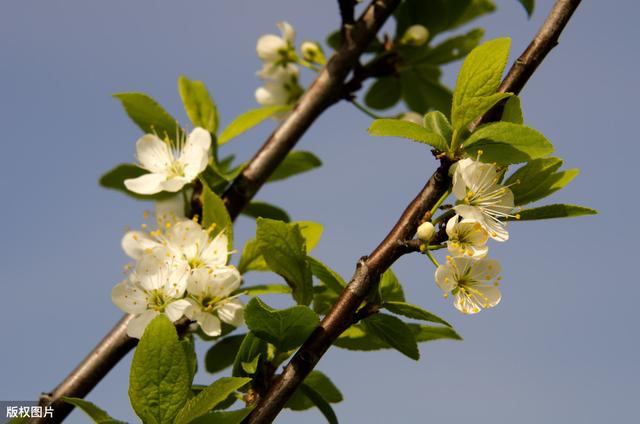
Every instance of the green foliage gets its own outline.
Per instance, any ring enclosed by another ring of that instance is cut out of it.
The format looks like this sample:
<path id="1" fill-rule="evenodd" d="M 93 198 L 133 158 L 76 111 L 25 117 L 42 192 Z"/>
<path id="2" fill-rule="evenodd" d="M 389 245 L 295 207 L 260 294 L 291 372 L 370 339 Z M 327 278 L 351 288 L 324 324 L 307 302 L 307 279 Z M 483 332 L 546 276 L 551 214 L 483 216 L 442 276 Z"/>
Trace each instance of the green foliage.
<path id="1" fill-rule="evenodd" d="M 146 423 L 155 423 L 160 424 L 171 423 L 191 395 L 191 374 L 184 350 L 178 338 L 175 327 L 164 314 L 159 314 L 147 327 L 135 351 L 131 366 L 129 389 L 129 395 L 133 409 L 140 418 Z"/>
<path id="2" fill-rule="evenodd" d="M 302 393 L 315 404 L 327 420 L 329 424 L 338 424 L 338 419 L 330 404 L 326 401 L 322 395 L 313 388 L 306 384 L 302 383 L 299 388 Z"/>
<path id="3" fill-rule="evenodd" d="M 258 358 L 258 365 L 262 361 L 266 360 L 268 347 L 267 342 L 258 337 L 250 331 L 245 336 L 242 342 L 234 360 L 232 375 L 238 377 L 250 376 L 250 374 L 245 371 L 243 364 L 252 363 Z"/>
<path id="4" fill-rule="evenodd" d="M 381 110 L 387 109 L 393 106 L 401 99 L 402 91 L 402 84 L 400 79 L 396 76 L 388 76 L 377 79 L 371 86 L 365 97 L 365 103 L 370 107 L 374 109 Z"/>
<path id="5" fill-rule="evenodd" d="M 75 406 L 79 408 L 84 412 L 92 419 L 94 423 L 99 424 L 124 424 L 124 422 L 115 419 L 110 416 L 103 410 L 91 402 L 85 400 L 80 398 L 68 397 L 64 396 L 60 398 L 65 402 Z"/>
<path id="6" fill-rule="evenodd" d="M 219 145 L 225 144 L 225 143 L 250 129 L 267 119 L 290 109 L 291 105 L 277 105 L 275 106 L 268 106 L 250 110 L 236 117 L 222 132 L 218 140 Z"/>
<path id="7" fill-rule="evenodd" d="M 163 192 L 153 195 L 142 195 L 129 191 L 124 184 L 124 180 L 136 178 L 149 172 L 136 165 L 125 163 L 118 165 L 101 176 L 98 183 L 103 187 L 119 191 L 133 198 L 143 200 L 159 200 L 169 198 L 176 194 L 174 193 Z"/>
<path id="8" fill-rule="evenodd" d="M 394 348 L 410 358 L 415 360 L 419 359 L 420 355 L 415 337 L 410 328 L 401 320 L 394 316 L 378 313 L 366 318 L 362 322 L 363 326 L 370 332 Z"/>
<path id="9" fill-rule="evenodd" d="M 305 306 L 300 305 L 281 310 L 276 310 L 270 307 L 257 298 L 253 298 L 248 304 L 245 311 L 245 320 L 248 327 L 256 336 L 272 344 L 280 351 L 284 352 L 295 348 L 302 344 L 319 323 L 318 316 L 312 310 Z"/>
<path id="10" fill-rule="evenodd" d="M 434 64 L 443 64 L 455 61 L 464 57 L 474 48 L 478 45 L 484 34 L 484 30 L 480 28 L 476 28 L 465 34 L 452 37 L 429 49 L 415 60 L 421 62 L 426 62 Z"/>
<path id="11" fill-rule="evenodd" d="M 208 412 L 234 392 L 249 382 L 250 378 L 225 377 L 216 381 L 203 390 L 196 396 L 188 401 L 180 411 L 176 417 L 174 423 L 177 424 L 187 424 L 200 417 Z"/>
<path id="12" fill-rule="evenodd" d="M 204 361 L 206 370 L 211 373 L 215 373 L 225 369 L 233 364 L 237 353 L 246 335 L 231 335 L 220 340 L 210 348 L 206 353 Z"/>
<path id="13" fill-rule="evenodd" d="M 265 218 L 286 222 L 290 222 L 290 218 L 286 211 L 281 208 L 265 202 L 256 201 L 252 201 L 246 206 L 242 212 L 242 214 L 256 219 L 260 217 Z"/>
<path id="14" fill-rule="evenodd" d="M 242 294 L 250 296 L 255 296 L 267 294 L 290 294 L 292 291 L 290 287 L 285 285 L 279 284 L 265 284 L 261 285 L 258 285 L 246 287 L 242 287 L 236 290 L 236 294 L 242 293 Z"/>
<path id="15" fill-rule="evenodd" d="M 499 38 L 487 42 L 474 49 L 466 58 L 459 72 L 453 97 L 452 112 L 452 125 L 454 130 L 461 130 L 491 107 L 498 101 L 509 94 L 503 93 L 496 93 L 507 61 L 510 43 L 510 38 Z"/>
<path id="16" fill-rule="evenodd" d="M 249 407 L 238 410 L 232 411 L 215 411 L 205 414 L 194 420 L 189 423 L 191 424 L 240 424 L 250 413 L 253 409 L 253 407 Z"/>
<path id="17" fill-rule="evenodd" d="M 466 152 L 472 157 L 477 155 L 478 151 L 482 151 L 480 161 L 502 165 L 506 165 L 528 161 L 543 157 L 553 152 L 553 146 L 540 132 L 528 127 L 508 122 L 498 122 L 482 126 L 475 131 L 463 144 Z"/>
<path id="18" fill-rule="evenodd" d="M 376 119 L 371 125 L 368 131 L 370 135 L 377 136 L 388 136 L 405 138 L 427 144 L 440 151 L 448 151 L 448 143 L 440 134 L 429 131 L 422 126 L 412 122 L 398 119 Z"/>
<path id="19" fill-rule="evenodd" d="M 138 126 L 144 133 L 155 133 L 162 139 L 168 139 L 176 142 L 176 136 L 183 137 L 183 132 L 176 120 L 167 112 L 153 99 L 144 93 L 131 92 L 129 93 L 117 93 L 112 96 L 121 101 L 123 107 L 128 115 Z"/>
<path id="20" fill-rule="evenodd" d="M 291 224 L 297 225 L 299 228 L 302 236 L 305 240 L 306 248 L 307 252 L 310 252 L 316 247 L 320 240 L 323 232 L 323 228 L 322 224 L 316 222 L 310 221 L 296 221 Z"/>
<path id="21" fill-rule="evenodd" d="M 514 195 L 514 201 L 516 205 L 521 205 L 533 202 L 548 196 L 565 186 L 578 175 L 579 169 L 571 169 L 559 172 L 556 172 L 562 164 L 562 160 L 554 157 L 549 157 L 532 160 L 514 172 L 504 183 L 511 185 L 511 189 Z"/>
<path id="22" fill-rule="evenodd" d="M 309 171 L 322 165 L 322 163 L 319 158 L 312 153 L 307 151 L 291 151 L 285 158 L 271 175 L 267 181 L 272 182 L 282 180 Z"/>
<path id="23" fill-rule="evenodd" d="M 194 126 L 204 128 L 214 135 L 216 134 L 218 127 L 219 120 L 217 107 L 210 96 L 205 84 L 201 81 L 194 80 L 190 80 L 183 75 L 178 78 L 178 89 L 187 114 Z"/>
<path id="24" fill-rule="evenodd" d="M 509 122 L 522 125 L 524 123 L 524 119 L 523 112 L 521 106 L 520 98 L 516 95 L 509 97 L 504 106 L 501 121 Z"/>
<path id="25" fill-rule="evenodd" d="M 379 297 L 381 302 L 405 302 L 405 296 L 401 284 L 390 267 L 381 276 L 378 288 Z"/>
<path id="26" fill-rule="evenodd" d="M 190 375 L 190 380 L 192 381 L 197 371 L 197 358 L 195 350 L 195 343 L 193 335 L 189 334 L 180 340 L 180 343 L 183 349 L 185 356 Z"/>
<path id="27" fill-rule="evenodd" d="M 201 195 L 203 205 L 202 208 L 203 212 L 202 221 L 203 228 L 209 228 L 214 225 L 213 230 L 209 236 L 213 238 L 223 231 L 228 240 L 228 248 L 231 249 L 233 245 L 233 223 L 223 200 L 216 194 L 207 187 L 203 185 L 202 197 Z"/>
<path id="28" fill-rule="evenodd" d="M 392 348 L 392 346 L 371 332 L 361 324 L 350 327 L 338 338 L 334 345 L 338 347 L 350 350 L 363 351 L 368 351 L 386 349 Z M 440 339 L 446 339 L 461 340 L 461 338 L 451 327 L 442 327 L 417 324 L 407 324 L 414 336 L 417 342 L 427 342 Z"/>
<path id="29" fill-rule="evenodd" d="M 438 323 L 450 327 L 450 324 L 441 318 L 417 306 L 405 302 L 393 301 L 388 301 L 381 304 L 382 308 L 399 315 L 419 320 Z"/>
<path id="30" fill-rule="evenodd" d="M 588 215 L 594 215 L 598 213 L 596 210 L 586 207 L 577 205 L 565 204 L 553 204 L 534 208 L 524 209 L 519 212 L 519 221 L 536 220 L 573 217 Z"/>
<path id="31" fill-rule="evenodd" d="M 293 291 L 293 296 L 297 303 L 304 305 L 310 305 L 313 296 L 312 287 L 312 278 L 309 265 L 306 260 L 306 243 L 301 231 L 300 226 L 294 223 L 287 223 L 258 217 L 256 236 L 258 247 L 266 263 L 271 270 L 282 276 Z"/>
<path id="32" fill-rule="evenodd" d="M 402 98 L 410 109 L 418 113 L 423 114 L 432 109 L 447 111 L 451 108 L 452 95 L 450 90 L 439 82 L 440 72 L 437 66 L 428 64 L 420 64 L 406 68 L 401 74 L 402 80 Z"/>
<path id="33" fill-rule="evenodd" d="M 269 269 L 262 255 L 260 244 L 257 239 L 249 239 L 245 244 L 237 267 L 240 273 L 243 274 L 249 271 L 268 271 Z"/>
<path id="34" fill-rule="evenodd" d="M 315 258 L 308 257 L 308 261 L 313 275 L 317 278 L 336 294 L 340 294 L 346 285 L 344 279 L 337 273 Z"/>
<path id="35" fill-rule="evenodd" d="M 326 375 L 319 371 L 313 371 L 304 379 L 304 384 L 312 389 L 322 397 L 324 401 L 331 403 L 337 403 L 342 401 L 343 397 L 340 391 Z M 314 403 L 312 399 L 309 399 L 299 388 L 289 400 L 286 405 L 286 407 L 296 411 L 305 410 L 313 407 Z"/>
<path id="36" fill-rule="evenodd" d="M 426 130 L 440 135 L 446 141 L 447 147 L 451 140 L 453 131 L 451 125 L 446 116 L 442 112 L 438 111 L 433 111 L 425 114 L 423 121 L 423 125 Z"/>
<path id="37" fill-rule="evenodd" d="M 518 0 L 519 2 L 524 8 L 529 18 L 532 16 L 534 10 L 535 0 Z"/>

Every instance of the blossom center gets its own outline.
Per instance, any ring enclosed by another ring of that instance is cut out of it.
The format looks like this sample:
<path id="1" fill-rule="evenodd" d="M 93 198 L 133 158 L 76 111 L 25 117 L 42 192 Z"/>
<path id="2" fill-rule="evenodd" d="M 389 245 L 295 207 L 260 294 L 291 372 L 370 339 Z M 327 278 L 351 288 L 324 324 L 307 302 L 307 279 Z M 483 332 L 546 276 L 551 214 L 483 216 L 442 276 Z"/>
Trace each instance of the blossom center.
<path id="1" fill-rule="evenodd" d="M 158 289 L 154 289 L 148 293 L 147 306 L 148 309 L 157 311 L 158 312 L 163 312 L 168 303 L 169 303 L 163 291 Z"/>

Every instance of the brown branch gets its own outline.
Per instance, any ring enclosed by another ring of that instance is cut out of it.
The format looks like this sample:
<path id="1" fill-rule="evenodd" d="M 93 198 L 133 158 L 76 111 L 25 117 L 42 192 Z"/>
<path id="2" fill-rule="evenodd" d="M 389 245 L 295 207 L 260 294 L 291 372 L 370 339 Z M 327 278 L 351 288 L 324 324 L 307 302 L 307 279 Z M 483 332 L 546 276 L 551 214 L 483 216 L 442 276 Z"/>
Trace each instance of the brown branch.
<path id="1" fill-rule="evenodd" d="M 318 116 L 333 104 L 342 98 L 342 87 L 347 76 L 355 67 L 361 54 L 397 6 L 401 0 L 373 0 L 353 26 L 351 35 L 352 43 L 343 46 L 331 59 L 299 101 L 290 115 L 282 122 L 224 194 L 223 199 L 232 218 L 235 219 L 246 205 Z M 40 406 L 53 406 L 55 412 L 53 418 L 33 418 L 30 423 L 59 423 L 72 411 L 73 406 L 62 401 L 61 396 L 84 398 L 118 362 L 131 350 L 135 347 L 138 341 L 126 336 L 126 328 L 133 315 L 125 315 L 69 375 L 51 393 L 43 393 L 40 399 Z"/>
<path id="2" fill-rule="evenodd" d="M 354 276 L 332 308 L 315 330 L 296 353 L 280 375 L 246 420 L 246 424 L 262 424 L 272 422 L 287 401 L 333 343 L 352 323 L 357 310 L 381 275 L 406 249 L 402 243 L 413 236 L 424 213 L 429 211 L 449 186 L 450 180 L 448 175 L 449 163 L 443 162 L 421 191 L 405 210 L 389 234 L 367 258 L 359 261 Z M 519 93 L 522 88 L 534 71 L 527 68 L 535 68 L 556 44 L 560 33 L 579 4 L 580 0 L 558 0 L 555 6 L 532 43 L 511 69 L 501 85 L 501 90 Z"/>

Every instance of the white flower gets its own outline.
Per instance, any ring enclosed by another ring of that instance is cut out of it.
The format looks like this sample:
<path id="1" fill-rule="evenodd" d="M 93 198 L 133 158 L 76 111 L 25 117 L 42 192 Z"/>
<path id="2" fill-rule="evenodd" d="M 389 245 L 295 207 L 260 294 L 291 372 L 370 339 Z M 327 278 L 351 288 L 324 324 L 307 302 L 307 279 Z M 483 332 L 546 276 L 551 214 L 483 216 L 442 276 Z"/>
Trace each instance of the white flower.
<path id="1" fill-rule="evenodd" d="M 190 306 L 189 302 L 182 298 L 186 288 L 190 269 L 184 264 L 160 261 L 155 257 L 150 255 L 145 257 L 138 262 L 135 271 L 131 273 L 128 279 L 116 285 L 112 291 L 112 302 L 124 312 L 136 315 L 127 325 L 127 334 L 131 337 L 140 338 L 146 327 L 157 315 L 164 313 L 173 323 L 182 317 L 186 308 Z"/>
<path id="2" fill-rule="evenodd" d="M 291 52 L 295 55 L 294 45 L 295 37 L 295 31 L 289 23 L 283 21 L 276 24 L 282 32 L 282 37 L 272 34 L 263 35 L 258 40 L 256 47 L 256 51 L 259 58 L 264 61 L 271 63 L 292 61 Z"/>
<path id="3" fill-rule="evenodd" d="M 488 233 L 478 221 L 470 219 L 464 219 L 460 221 L 457 215 L 447 221 L 446 230 L 448 237 L 447 246 L 449 251 L 455 256 L 465 255 L 477 258 L 485 257 L 488 252 L 487 242 L 489 237 Z"/>
<path id="4" fill-rule="evenodd" d="M 205 230 L 195 221 L 185 219 L 173 223 L 167 222 L 162 230 L 158 229 L 149 233 L 141 231 L 128 231 L 122 239 L 122 247 L 126 254 L 134 259 L 139 260 L 149 254 L 165 258 L 170 258 L 175 261 L 184 263 L 191 269 L 204 267 L 215 268 L 226 265 L 229 253 L 227 247 L 228 239 L 224 233 L 219 233 L 212 241 L 209 236 L 209 232 Z"/>
<path id="5" fill-rule="evenodd" d="M 437 284 L 445 293 L 446 298 L 450 292 L 455 296 L 454 306 L 464 314 L 474 314 L 484 309 L 496 306 L 500 302 L 501 296 L 498 286 L 500 278 L 498 275 L 501 269 L 500 265 L 497 261 L 488 259 L 478 259 L 467 256 L 452 257 L 448 256 L 447 263 L 438 267 L 435 273 L 435 279 Z"/>
<path id="6" fill-rule="evenodd" d="M 188 299 L 190 305 L 185 311 L 185 315 L 190 319 L 197 322 L 205 333 L 210 336 L 216 336 L 221 334 L 221 321 L 237 327 L 244 323 L 244 304 L 230 294 L 241 285 L 241 276 L 234 266 L 211 269 L 202 268 L 194 270 L 187 283 Z"/>
<path id="7" fill-rule="evenodd" d="M 264 106 L 290 105 L 296 102 L 303 92 L 298 82 L 296 69 L 296 73 L 287 73 L 280 71 L 276 74 L 277 79 L 270 79 L 265 82 L 264 86 L 258 88 L 255 92 L 255 97 L 257 102 Z"/>
<path id="8" fill-rule="evenodd" d="M 429 34 L 427 28 L 421 25 L 411 25 L 405 32 L 401 40 L 401 43 L 414 46 L 420 46 L 424 44 L 428 40 Z"/>
<path id="9" fill-rule="evenodd" d="M 320 45 L 316 42 L 306 41 L 301 44 L 300 48 L 303 58 L 304 59 L 310 62 L 315 63 L 322 65 L 326 64 L 326 59 L 324 55 L 323 51 Z"/>
<path id="10" fill-rule="evenodd" d="M 180 194 L 163 200 L 159 200 L 155 202 L 155 217 L 158 228 L 166 227 L 168 222 L 170 226 L 177 221 L 186 219 L 184 211 L 185 206 L 183 197 Z"/>
<path id="11" fill-rule="evenodd" d="M 137 157 L 141 167 L 149 171 L 149 173 L 133 179 L 123 181 L 127 189 L 138 194 L 155 194 L 163 191 L 176 192 L 195 179 L 207 166 L 211 137 L 208 131 L 197 127 L 188 136 L 186 140 L 180 140 L 176 145 L 172 145 L 153 134 L 147 134 L 138 139 L 136 145 Z"/>
<path id="12" fill-rule="evenodd" d="M 430 222 L 423 222 L 418 228 L 416 234 L 418 239 L 424 242 L 427 242 L 431 240 L 435 234 L 435 229 L 434 225 Z"/>
<path id="13" fill-rule="evenodd" d="M 478 221 L 488 232 L 490 237 L 498 241 L 507 241 L 508 233 L 501 218 L 513 217 L 512 213 L 514 209 L 514 199 L 512 191 L 507 187 L 498 184 L 499 178 L 495 165 L 484 163 L 467 158 L 456 163 L 452 166 L 453 180 L 453 193 L 458 200 L 454 210 L 464 218 Z"/>

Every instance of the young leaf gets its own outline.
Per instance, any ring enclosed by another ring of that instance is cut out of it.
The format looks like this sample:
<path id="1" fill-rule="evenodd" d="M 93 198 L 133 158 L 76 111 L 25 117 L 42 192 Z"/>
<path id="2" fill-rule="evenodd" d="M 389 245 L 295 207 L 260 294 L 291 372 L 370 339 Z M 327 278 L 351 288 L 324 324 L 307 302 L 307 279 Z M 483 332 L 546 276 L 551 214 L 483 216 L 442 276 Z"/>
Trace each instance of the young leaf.
<path id="1" fill-rule="evenodd" d="M 206 87 L 202 81 L 190 80 L 182 74 L 178 80 L 178 84 L 179 92 L 187 114 L 194 126 L 203 128 L 215 135 L 217 131 L 219 118 L 217 108 L 210 95 Z"/>
<path id="2" fill-rule="evenodd" d="M 238 410 L 232 411 L 213 411 L 203 415 L 196 419 L 190 422 L 190 424 L 240 424 L 250 413 L 253 409 L 253 407 L 249 407 Z"/>
<path id="3" fill-rule="evenodd" d="M 430 322 L 434 322 L 442 324 L 448 327 L 452 327 L 449 323 L 435 315 L 415 305 L 403 302 L 393 301 L 387 301 L 380 306 L 396 314 L 411 318 Z"/>
<path id="4" fill-rule="evenodd" d="M 316 222 L 310 221 L 296 221 L 291 224 L 296 224 L 299 228 L 302 236 L 305 240 L 306 246 L 306 251 L 310 252 L 316 247 L 320 240 L 323 232 L 323 228 L 322 224 Z"/>
<path id="5" fill-rule="evenodd" d="M 431 111 L 424 116 L 424 120 L 423 124 L 425 128 L 428 131 L 441 135 L 446 141 L 448 146 L 452 136 L 452 128 L 446 116 L 442 112 L 438 111 Z"/>
<path id="6" fill-rule="evenodd" d="M 282 180 L 309 171 L 322 165 L 322 163 L 319 158 L 312 153 L 307 151 L 291 151 L 285 158 L 272 174 L 267 181 L 272 182 Z"/>
<path id="7" fill-rule="evenodd" d="M 285 285 L 279 284 L 264 284 L 262 285 L 258 285 L 246 287 L 242 287 L 236 290 L 233 294 L 243 294 L 249 296 L 257 296 L 267 294 L 290 294 L 292 291 L 290 287 Z"/>
<path id="8" fill-rule="evenodd" d="M 519 205 L 530 203 L 548 196 L 564 187 L 576 177 L 579 173 L 579 169 L 571 169 L 560 172 L 555 172 L 563 162 L 557 158 L 542 158 L 530 162 L 526 165 L 515 172 L 507 181 L 508 184 L 513 184 L 511 188 L 514 195 L 514 204 Z"/>
<path id="9" fill-rule="evenodd" d="M 519 212 L 519 217 L 518 221 L 536 220 L 573 217 L 588 215 L 594 215 L 598 213 L 596 210 L 582 206 L 567 204 L 553 204 L 534 208 L 524 209 Z M 515 219 L 508 219 L 510 220 L 516 220 Z"/>
<path id="10" fill-rule="evenodd" d="M 402 92 L 402 85 L 400 79 L 396 76 L 388 76 L 377 79 L 371 86 L 365 96 L 365 101 L 366 105 L 374 109 L 379 110 L 387 109 L 395 105 L 400 100 Z"/>
<path id="11" fill-rule="evenodd" d="M 176 136 L 182 137 L 183 133 L 176 120 L 167 112 L 153 99 L 144 93 L 131 92 L 129 93 L 117 93 L 112 96 L 120 100 L 128 116 L 141 128 L 144 133 L 156 134 L 162 139 L 167 138 L 176 142 Z"/>
<path id="12" fill-rule="evenodd" d="M 257 223 L 257 242 L 261 253 L 270 269 L 282 276 L 293 291 L 293 296 L 298 304 L 309 305 L 313 297 L 311 272 L 306 259 L 306 244 L 298 225 L 292 223 L 288 224 L 280 221 L 258 218 Z"/>
<path id="13" fill-rule="evenodd" d="M 477 118 L 481 116 L 488 111 L 495 105 L 502 100 L 511 96 L 511 93 L 495 93 L 487 96 L 468 98 L 465 104 L 458 108 L 455 115 L 452 112 L 452 120 L 455 130 L 461 130 Z"/>
<path id="14" fill-rule="evenodd" d="M 442 339 L 463 340 L 456 331 L 449 327 L 444 327 L 415 324 L 408 324 L 417 342 L 425 342 Z"/>
<path id="15" fill-rule="evenodd" d="M 417 60 L 436 64 L 442 64 L 451 62 L 459 59 L 465 56 L 474 48 L 478 45 L 484 34 L 484 30 L 480 28 L 476 28 L 466 34 L 455 36 L 446 40 L 430 49 Z"/>
<path id="16" fill-rule="evenodd" d="M 249 382 L 252 379 L 248 378 L 227 377 L 218 379 L 202 391 L 196 396 L 188 401 L 176 417 L 174 423 L 177 424 L 187 424 L 205 414 L 215 407 L 219 403 L 225 400 L 231 394 Z"/>
<path id="17" fill-rule="evenodd" d="M 281 112 L 289 110 L 292 107 L 288 105 L 274 105 L 250 110 L 238 116 L 223 130 L 218 139 L 218 144 L 221 145 L 243 133 L 267 119 Z"/>
<path id="18" fill-rule="evenodd" d="M 313 371 L 304 379 L 304 384 L 317 392 L 326 402 L 333 403 L 338 403 L 342 401 L 343 397 L 340 391 L 326 375 L 319 371 Z M 298 389 L 287 402 L 286 407 L 296 411 L 306 410 L 314 406 L 314 402 L 306 396 Z"/>
<path id="19" fill-rule="evenodd" d="M 514 95 L 509 98 L 506 102 L 504 106 L 501 121 L 509 122 L 522 125 L 524 122 L 523 112 L 522 111 L 520 99 L 519 97 Z"/>
<path id="20" fill-rule="evenodd" d="M 338 419 L 330 404 L 324 399 L 322 395 L 313 388 L 303 382 L 298 389 L 311 401 L 315 404 L 327 420 L 329 424 L 338 424 Z"/>
<path id="21" fill-rule="evenodd" d="M 125 424 L 125 422 L 117 420 L 109 416 L 105 411 L 98 407 L 93 403 L 80 398 L 62 396 L 61 399 L 65 402 L 75 406 L 79 408 L 84 412 L 92 419 L 94 423 L 99 424 Z"/>
<path id="22" fill-rule="evenodd" d="M 510 38 L 499 38 L 487 42 L 474 49 L 466 58 L 459 72 L 453 96 L 452 111 L 452 125 L 455 131 L 465 127 L 471 121 L 480 115 L 475 112 L 487 106 L 487 101 L 483 102 L 479 99 L 496 94 L 508 57 Z M 494 105 L 499 99 L 496 95 L 492 98 Z"/>
<path id="23" fill-rule="evenodd" d="M 427 130 L 420 125 L 407 121 L 396 119 L 376 119 L 368 130 L 370 135 L 377 136 L 388 136 L 406 138 L 426 144 L 430 145 L 436 149 L 442 151 L 448 150 L 448 143 L 441 135 Z"/>
<path id="24" fill-rule="evenodd" d="M 312 310 L 305 306 L 300 305 L 281 310 L 276 310 L 268 306 L 257 298 L 253 298 L 248 304 L 245 311 L 245 317 L 246 323 L 251 332 L 262 339 L 274 345 L 279 350 L 284 352 L 295 348 L 302 344 L 319 323 L 318 317 Z"/>
<path id="25" fill-rule="evenodd" d="M 197 359 L 195 349 L 195 343 L 193 335 L 189 334 L 180 340 L 180 343 L 183 349 L 190 374 L 190 380 L 192 381 L 197 371 Z"/>
<path id="26" fill-rule="evenodd" d="M 260 217 L 265 218 L 277 220 L 285 222 L 290 222 L 290 218 L 286 211 L 278 207 L 265 202 L 256 201 L 252 201 L 246 206 L 242 212 L 242 214 L 256 219 Z"/>
<path id="27" fill-rule="evenodd" d="M 252 363 L 257 357 L 266 358 L 268 346 L 266 342 L 254 334 L 250 331 L 245 336 L 237 352 L 233 365 L 232 375 L 235 377 L 242 377 L 250 375 L 243 369 L 242 363 Z"/>
<path id="28" fill-rule="evenodd" d="M 419 360 L 420 355 L 415 337 L 410 328 L 403 321 L 393 316 L 379 313 L 364 319 L 362 322 L 366 329 L 394 348 L 410 358 L 415 360 Z"/>
<path id="29" fill-rule="evenodd" d="M 233 245 L 233 223 L 222 199 L 207 187 L 203 186 L 202 198 L 203 208 L 202 225 L 205 229 L 214 226 L 214 228 L 210 235 L 213 238 L 223 231 L 227 238 L 228 242 L 228 248 L 231 249 Z"/>
<path id="30" fill-rule="evenodd" d="M 240 260 L 237 267 L 240 273 L 243 274 L 249 271 L 268 271 L 269 269 L 262 255 L 260 246 L 258 240 L 254 239 L 250 239 L 245 243 Z"/>
<path id="31" fill-rule="evenodd" d="M 171 423 L 191 395 L 191 374 L 184 350 L 178 338 L 175 327 L 164 314 L 159 314 L 147 327 L 136 349 L 132 360 L 129 385 L 129 395 L 133 409 L 140 418 L 145 422 L 162 424 Z"/>
<path id="32" fill-rule="evenodd" d="M 334 345 L 338 347 L 350 350 L 364 351 L 368 351 L 393 348 L 389 344 L 385 342 L 361 325 L 354 325 L 343 332 Z M 413 334 L 417 342 L 426 342 L 441 339 L 446 339 L 461 340 L 461 338 L 451 327 L 440 327 L 417 324 L 409 324 L 407 325 Z"/>
<path id="33" fill-rule="evenodd" d="M 405 298 L 403 290 L 401 284 L 390 267 L 382 275 L 380 279 L 379 288 L 379 295 L 382 302 L 388 302 L 392 301 L 401 302 L 405 302 Z"/>
<path id="34" fill-rule="evenodd" d="M 477 155 L 478 151 L 483 151 L 480 157 L 481 161 L 490 163 L 494 162 L 500 165 L 506 165 L 523 162 L 543 157 L 553 152 L 553 145 L 539 132 L 526 126 L 505 122 L 498 122 L 483 126 L 474 131 L 463 144 L 466 152 L 473 157 Z"/>
<path id="35" fill-rule="evenodd" d="M 221 371 L 230 366 L 234 363 L 235 357 L 240 348 L 241 344 L 245 337 L 245 335 L 232 335 L 220 340 L 208 350 L 205 356 L 205 367 L 208 372 L 213 373 Z"/>
<path id="36" fill-rule="evenodd" d="M 519 2 L 524 8 L 529 18 L 532 16 L 534 9 L 535 0 L 518 0 Z"/>
<path id="37" fill-rule="evenodd" d="M 434 72 L 429 67 L 433 67 L 437 70 L 432 64 L 412 67 L 401 73 L 402 93 L 403 100 L 411 110 L 421 114 L 428 112 L 431 109 L 439 110 L 447 112 L 451 110 L 452 94 L 448 88 L 442 85 L 439 81 L 438 72 Z"/>
<path id="38" fill-rule="evenodd" d="M 120 191 L 133 198 L 144 200 L 159 200 L 168 198 L 174 196 L 174 193 L 163 192 L 153 195 L 142 195 L 129 191 L 124 184 L 124 180 L 136 178 L 149 172 L 136 165 L 125 163 L 118 165 L 103 175 L 99 180 L 99 184 L 103 187 Z"/>
<path id="39" fill-rule="evenodd" d="M 419 24 L 428 28 L 431 35 L 434 36 L 445 31 L 451 30 L 472 20 L 477 17 L 495 10 L 495 6 L 491 0 L 461 0 L 457 1 L 447 0 L 404 0 L 396 11 L 395 15 L 397 20 L 396 31 L 397 38 L 403 36 L 402 35 L 410 25 Z"/>
<path id="40" fill-rule="evenodd" d="M 337 294 L 341 294 L 346 284 L 343 278 L 338 274 L 334 271 L 318 260 L 309 256 L 307 259 L 310 265 L 311 270 L 312 274 L 322 282 L 330 289 Z"/>

